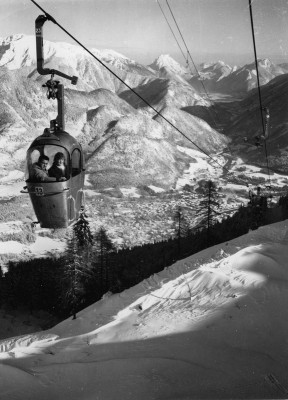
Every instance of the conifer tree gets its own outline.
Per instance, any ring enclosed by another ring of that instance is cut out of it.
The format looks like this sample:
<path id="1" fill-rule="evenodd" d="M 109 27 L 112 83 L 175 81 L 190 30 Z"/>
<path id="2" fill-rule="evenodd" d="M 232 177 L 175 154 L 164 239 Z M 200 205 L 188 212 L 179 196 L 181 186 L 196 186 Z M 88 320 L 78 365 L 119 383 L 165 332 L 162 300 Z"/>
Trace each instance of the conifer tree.
<path id="1" fill-rule="evenodd" d="M 177 241 L 178 255 L 179 256 L 181 252 L 181 239 L 188 236 L 190 230 L 189 229 L 189 225 L 182 210 L 180 206 L 179 206 L 176 211 L 174 215 L 175 229 Z"/>
<path id="2" fill-rule="evenodd" d="M 74 232 L 77 237 L 77 243 L 79 247 L 83 247 L 89 244 L 92 244 L 93 238 L 93 237 L 90 230 L 89 223 L 87 220 L 87 216 L 84 211 L 84 210 L 83 206 L 80 211 L 80 214 L 78 219 L 73 227 Z"/>
<path id="3" fill-rule="evenodd" d="M 78 219 L 72 228 L 72 230 L 68 242 L 65 256 L 64 271 L 64 299 L 65 303 L 70 309 L 74 319 L 76 319 L 76 312 L 79 307 L 84 301 L 85 287 L 85 283 L 89 278 L 90 274 L 89 267 L 89 258 L 91 251 L 93 237 L 90 230 L 89 223 L 86 218 L 87 216 L 82 208 Z"/>
<path id="4" fill-rule="evenodd" d="M 108 236 L 107 232 L 102 225 L 99 230 L 95 236 L 95 245 L 96 261 L 94 265 L 94 269 L 98 277 L 100 285 L 103 290 L 107 290 L 109 286 L 109 281 L 112 273 L 111 268 L 111 255 L 114 250 L 115 252 L 115 247 L 112 242 Z"/>
<path id="5" fill-rule="evenodd" d="M 199 223 L 202 227 L 206 228 L 207 234 L 207 244 L 210 245 L 211 243 L 212 226 L 217 220 L 217 215 L 221 214 L 215 209 L 219 209 L 220 205 L 219 200 L 219 194 L 217 190 L 216 184 L 210 180 L 206 181 L 203 187 L 203 197 L 200 201 L 197 215 L 201 218 Z"/>
<path id="6" fill-rule="evenodd" d="M 81 255 L 82 261 L 84 263 L 89 264 L 89 259 L 91 255 L 91 251 L 93 242 L 93 236 L 90 229 L 89 223 L 87 219 L 87 216 L 84 211 L 84 210 L 83 206 L 80 211 L 80 214 L 78 219 L 74 225 L 73 228 L 74 233 L 75 233 L 77 245 L 77 249 L 80 255 Z"/>

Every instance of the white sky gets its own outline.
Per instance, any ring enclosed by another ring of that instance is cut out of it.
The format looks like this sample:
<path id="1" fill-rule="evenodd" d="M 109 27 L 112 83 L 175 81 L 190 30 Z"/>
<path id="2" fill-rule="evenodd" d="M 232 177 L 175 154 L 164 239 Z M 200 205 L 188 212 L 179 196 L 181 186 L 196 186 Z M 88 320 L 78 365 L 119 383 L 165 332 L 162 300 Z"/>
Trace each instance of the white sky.
<path id="1" fill-rule="evenodd" d="M 87 46 L 99 48 L 111 48 L 140 62 L 151 63 L 158 55 L 167 53 L 179 61 L 184 61 L 182 55 L 156 0 L 40 0 L 39 4 L 71 33 Z M 248 0 L 168 0 L 170 6 L 189 50 L 196 62 L 207 61 L 209 57 L 213 59 L 219 55 L 226 55 L 226 62 L 237 61 L 244 58 L 247 62 L 253 61 L 251 29 Z M 257 45 L 258 56 L 272 57 L 286 61 L 288 46 L 287 0 L 254 0 L 252 4 Z M 0 0 L 0 36 L 4 37 L 16 33 L 34 34 L 34 22 L 37 16 L 42 13 L 30 0 Z M 50 22 L 45 24 L 45 38 L 54 41 L 70 41 L 70 39 Z M 165 0 L 158 0 L 184 52 L 186 51 Z"/>

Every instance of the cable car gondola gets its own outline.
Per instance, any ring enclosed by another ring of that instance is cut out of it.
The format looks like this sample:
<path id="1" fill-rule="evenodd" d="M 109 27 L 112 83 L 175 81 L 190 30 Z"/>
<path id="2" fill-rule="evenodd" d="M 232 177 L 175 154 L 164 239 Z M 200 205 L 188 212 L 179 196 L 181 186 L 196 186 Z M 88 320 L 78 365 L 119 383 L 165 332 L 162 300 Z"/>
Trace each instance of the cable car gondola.
<path id="1" fill-rule="evenodd" d="M 27 150 L 26 161 L 26 172 L 25 176 L 26 184 L 22 193 L 29 193 L 30 197 L 38 222 L 42 228 L 66 228 L 78 218 L 81 208 L 84 204 L 84 195 L 83 190 L 85 174 L 84 157 L 81 146 L 74 137 L 65 131 L 64 114 L 64 86 L 54 79 L 55 74 L 70 80 L 72 84 L 77 84 L 77 77 L 71 77 L 59 71 L 51 69 L 43 68 L 44 59 L 43 54 L 43 26 L 46 20 L 51 19 L 53 17 L 40 15 L 35 21 L 36 35 L 37 65 L 37 70 L 40 75 L 51 75 L 51 79 L 46 82 L 47 92 L 47 98 L 57 99 L 58 114 L 55 120 L 50 120 L 50 128 L 45 128 L 43 134 L 35 139 Z M 56 170 L 60 173 L 51 173 Z"/>

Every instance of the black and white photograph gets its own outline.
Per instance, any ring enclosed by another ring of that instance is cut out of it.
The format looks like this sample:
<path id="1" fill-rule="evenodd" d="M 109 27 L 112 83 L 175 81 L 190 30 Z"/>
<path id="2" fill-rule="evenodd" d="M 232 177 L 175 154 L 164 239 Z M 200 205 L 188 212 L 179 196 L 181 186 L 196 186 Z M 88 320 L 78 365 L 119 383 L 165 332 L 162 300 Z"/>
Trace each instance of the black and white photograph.
<path id="1" fill-rule="evenodd" d="M 0 0 L 0 380 L 0 400 L 191 400 L 288 399 L 288 0 Z"/>

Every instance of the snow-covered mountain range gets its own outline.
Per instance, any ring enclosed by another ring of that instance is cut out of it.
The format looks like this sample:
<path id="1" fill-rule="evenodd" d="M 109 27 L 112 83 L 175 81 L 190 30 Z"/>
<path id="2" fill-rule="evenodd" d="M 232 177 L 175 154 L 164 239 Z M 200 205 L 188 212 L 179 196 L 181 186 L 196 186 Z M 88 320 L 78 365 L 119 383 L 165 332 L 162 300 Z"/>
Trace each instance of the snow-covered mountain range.
<path id="1" fill-rule="evenodd" d="M 155 186 L 163 190 L 180 188 L 179 183 L 186 171 L 192 171 L 196 164 L 202 165 L 203 154 L 206 158 L 202 178 L 222 179 L 221 184 L 228 184 L 227 175 L 221 166 L 228 165 L 232 174 L 247 168 L 251 162 L 262 168 L 266 165 L 265 152 L 254 145 L 254 136 L 261 134 L 262 128 L 256 86 L 255 64 L 229 67 L 224 61 L 201 64 L 197 73 L 192 74 L 189 68 L 183 67 L 168 55 L 159 56 L 150 66 L 144 66 L 112 50 L 91 49 L 95 55 L 122 80 L 120 80 L 107 69 L 77 45 L 44 41 L 45 65 L 79 77 L 77 88 L 65 81 L 66 130 L 77 138 L 82 143 L 87 159 L 87 184 L 91 190 L 102 191 L 109 188 Z M 2 168 L 0 172 L 0 183 L 7 183 L 7 177 L 18 180 L 24 177 L 25 152 L 31 141 L 42 132 L 56 115 L 56 102 L 46 99 L 45 90 L 41 86 L 50 76 L 39 76 L 36 67 L 35 38 L 19 34 L 0 40 L 1 90 L 0 109 L 0 136 Z M 285 110 L 286 65 L 277 66 L 267 59 L 258 62 L 263 95 L 263 106 L 270 108 L 271 122 L 268 144 L 270 165 L 276 167 L 279 172 L 286 170 L 285 156 L 288 151 L 288 144 L 283 133 L 288 122 Z M 189 180 L 190 185 L 197 188 L 197 180 L 194 173 L 194 180 Z"/>
<path id="2" fill-rule="evenodd" d="M 200 92 L 204 91 L 202 83 L 205 85 L 206 90 L 213 92 L 217 92 L 236 95 L 236 97 L 243 96 L 253 89 L 257 87 L 257 76 L 255 62 L 245 65 L 241 67 L 237 66 L 232 67 L 226 64 L 222 60 L 215 63 L 204 63 L 200 65 L 199 71 L 199 75 L 192 77 L 189 81 L 193 87 L 197 88 Z M 273 64 L 269 59 L 258 59 L 258 66 L 259 80 L 261 86 L 266 84 L 277 76 L 279 75 L 286 74 L 288 71 L 287 67 Z"/>
<path id="3" fill-rule="evenodd" d="M 79 77 L 79 83 L 76 89 L 67 83 L 66 98 L 66 129 L 73 135 L 77 136 L 89 153 L 88 167 L 93 181 L 93 175 L 101 170 L 105 183 L 97 179 L 98 185 L 115 185 L 121 175 L 122 184 L 158 184 L 163 183 L 164 187 L 173 186 L 187 163 L 187 157 L 180 155 L 175 145 L 174 135 L 165 135 L 162 121 L 153 119 L 153 113 L 149 108 L 133 99 L 124 84 L 118 80 L 104 67 L 78 47 L 71 44 L 44 42 L 44 51 L 45 65 Z M 23 161 L 28 143 L 48 124 L 55 111 L 55 104 L 45 98 L 45 92 L 39 85 L 50 77 L 39 76 L 35 68 L 36 59 L 34 37 L 15 35 L 1 41 L 0 59 L 1 71 L 1 88 L 0 115 L 3 168 L 3 175 L 7 174 L 7 168 L 20 169 L 19 162 Z M 144 96 L 159 111 L 165 107 L 171 107 L 177 110 L 182 107 L 193 104 L 209 105 L 185 80 L 177 85 L 175 79 L 159 78 L 157 70 L 143 66 L 115 52 L 106 50 L 99 51 L 94 49 L 93 53 L 114 71 L 131 87 Z M 224 136 L 214 131 L 215 142 L 212 148 L 203 143 L 204 149 L 217 151 L 223 149 L 229 140 Z M 166 56 L 161 65 L 165 62 L 174 67 L 173 73 L 181 72 L 184 68 Z M 186 116 L 197 126 L 202 125 L 202 130 L 212 130 L 205 122 L 191 116 Z M 109 172 L 112 163 L 115 172 L 110 183 Z M 200 131 L 194 129 L 189 134 L 193 139 Z M 150 170 L 143 169 L 143 165 L 151 166 Z"/>

